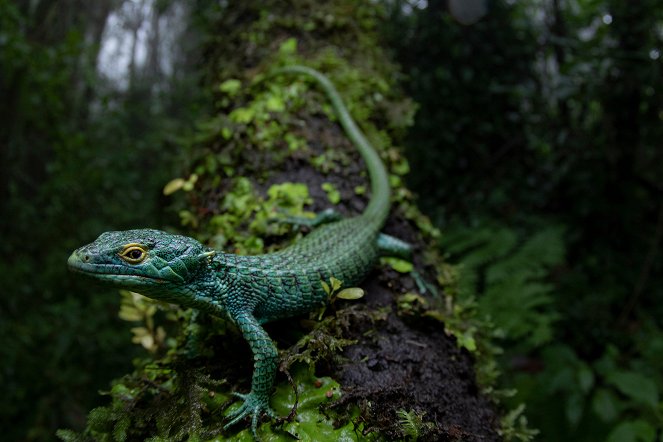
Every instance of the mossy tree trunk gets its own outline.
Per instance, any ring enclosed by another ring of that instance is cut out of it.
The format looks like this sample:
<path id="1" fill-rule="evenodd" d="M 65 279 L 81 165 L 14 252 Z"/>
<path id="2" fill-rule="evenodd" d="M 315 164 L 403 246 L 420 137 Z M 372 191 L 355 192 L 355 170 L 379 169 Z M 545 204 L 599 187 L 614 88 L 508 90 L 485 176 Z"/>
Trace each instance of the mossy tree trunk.
<path id="1" fill-rule="evenodd" d="M 336 301 L 331 307 L 306 317 L 266 325 L 281 352 L 282 364 L 272 405 L 285 416 L 295 401 L 292 386 L 299 392 L 299 410 L 280 426 L 266 423 L 260 427 L 260 435 L 289 440 L 290 435 L 317 440 L 360 439 L 375 437 L 432 440 L 499 440 L 499 417 L 492 402 L 477 383 L 473 351 L 478 354 L 470 326 L 454 306 L 454 269 L 444 263 L 434 249 L 437 233 L 413 205 L 412 196 L 401 182 L 409 167 L 396 146 L 413 118 L 414 106 L 395 86 L 400 73 L 380 45 L 377 30 L 381 17 L 379 7 L 371 1 L 266 1 L 249 0 L 219 7 L 205 50 L 206 84 L 214 94 L 215 110 L 188 141 L 192 164 L 185 177 L 170 184 L 168 193 L 181 189 L 180 212 L 184 232 L 218 248 L 239 253 L 265 253 L 282 247 L 302 236 L 297 229 L 278 222 L 282 212 L 301 216 L 333 207 L 345 215 L 359 214 L 370 199 L 368 178 L 361 158 L 335 121 L 324 96 L 302 78 L 265 78 L 264 74 L 276 66 L 292 63 L 306 64 L 325 73 L 336 84 L 355 120 L 381 155 L 391 174 L 394 206 L 384 231 L 416 245 L 415 266 L 434 287 L 420 295 L 404 261 L 382 262 L 362 285 L 367 296 L 357 301 Z M 112 391 L 113 405 L 92 411 L 85 435 L 114 434 L 117 439 L 154 436 L 180 440 L 194 434 L 203 439 L 221 435 L 244 441 L 250 434 L 242 427 L 222 432 L 223 410 L 231 401 L 229 391 L 247 391 L 252 369 L 248 347 L 234 329 L 215 317 L 202 320 L 200 357 L 187 359 L 183 338 L 169 342 L 154 324 L 144 329 L 142 336 L 150 335 L 153 355 L 138 365 L 136 373 L 119 381 Z M 138 302 L 127 298 L 126 308 L 133 313 L 147 310 Z M 170 308 L 170 317 L 187 317 L 187 313 Z M 61 438 L 74 438 L 73 432 L 60 432 Z"/>

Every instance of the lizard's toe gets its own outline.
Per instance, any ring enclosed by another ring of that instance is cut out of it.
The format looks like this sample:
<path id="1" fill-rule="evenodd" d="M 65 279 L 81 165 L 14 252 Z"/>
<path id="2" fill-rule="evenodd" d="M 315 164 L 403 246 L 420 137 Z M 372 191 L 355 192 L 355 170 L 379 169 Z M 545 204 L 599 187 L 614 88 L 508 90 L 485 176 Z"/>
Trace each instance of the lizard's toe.
<path id="1" fill-rule="evenodd" d="M 224 427 L 224 431 L 233 426 L 245 418 L 249 416 L 251 417 L 251 430 L 255 438 L 258 439 L 257 434 L 257 428 L 260 417 L 263 413 L 267 414 L 270 418 L 276 419 L 277 415 L 271 408 L 268 403 L 268 399 L 257 397 L 251 393 L 248 394 L 234 393 L 232 394 L 245 402 L 236 410 L 230 412 L 227 416 L 230 420 Z"/>

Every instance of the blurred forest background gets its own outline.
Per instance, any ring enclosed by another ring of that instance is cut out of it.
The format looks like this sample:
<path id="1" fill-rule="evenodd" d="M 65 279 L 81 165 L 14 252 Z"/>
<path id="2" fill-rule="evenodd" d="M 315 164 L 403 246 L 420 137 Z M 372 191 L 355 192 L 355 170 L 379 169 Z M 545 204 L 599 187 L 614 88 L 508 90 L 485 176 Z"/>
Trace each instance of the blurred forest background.
<path id="1" fill-rule="evenodd" d="M 501 370 L 500 387 L 514 390 L 504 401 L 512 407 L 524 402 L 531 427 L 540 429 L 540 440 L 663 441 L 663 267 L 661 256 L 663 229 L 663 69 L 663 8 L 658 0 L 418 0 L 383 0 L 370 3 L 381 12 L 384 44 L 401 68 L 402 86 L 419 108 L 404 147 L 411 166 L 409 185 L 420 194 L 419 204 L 443 232 L 439 247 L 461 271 L 461 297 L 491 332 L 488 338 L 503 350 L 496 361 Z M 232 1 L 189 0 L 37 0 L 0 0 L 0 220 L 2 264 L 0 271 L 0 424 L 9 440 L 50 440 L 58 427 L 82 428 L 88 410 L 102 402 L 97 392 L 131 368 L 131 357 L 140 353 L 117 316 L 120 300 L 115 291 L 90 291 L 88 283 L 66 273 L 65 260 L 71 251 L 104 231 L 146 226 L 178 226 L 179 220 L 161 193 L 164 184 L 182 172 L 196 119 L 212 107 L 203 48 L 217 38 L 210 26 L 219 15 L 232 12 Z"/>

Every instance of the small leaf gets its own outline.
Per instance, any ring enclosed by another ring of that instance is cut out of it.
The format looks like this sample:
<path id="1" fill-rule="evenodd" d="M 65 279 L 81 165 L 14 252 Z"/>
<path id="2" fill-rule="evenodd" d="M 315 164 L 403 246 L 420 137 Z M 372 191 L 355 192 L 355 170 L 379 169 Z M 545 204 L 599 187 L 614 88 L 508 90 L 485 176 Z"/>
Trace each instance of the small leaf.
<path id="1" fill-rule="evenodd" d="M 163 189 L 163 194 L 165 195 L 169 195 L 175 192 L 183 187 L 185 183 L 185 180 L 181 178 L 177 178 L 172 180 L 165 185 Z"/>
<path id="2" fill-rule="evenodd" d="M 409 164 L 405 158 L 402 158 L 400 162 L 396 163 L 393 167 L 393 170 L 396 174 L 401 175 L 406 175 L 410 170 Z"/>
<path id="3" fill-rule="evenodd" d="M 355 287 L 347 288 L 339 292 L 336 297 L 341 299 L 352 300 L 359 299 L 363 297 L 365 293 L 363 289 Z"/>
<path id="4" fill-rule="evenodd" d="M 136 307 L 128 305 L 121 305 L 120 310 L 118 314 L 119 318 L 126 321 L 139 321 L 143 319 L 143 315 Z"/>
<path id="5" fill-rule="evenodd" d="M 413 269 L 413 264 L 410 262 L 402 259 L 389 257 L 386 257 L 381 259 L 395 270 L 400 273 L 410 273 Z"/>
<path id="6" fill-rule="evenodd" d="M 75 442 L 79 440 L 80 440 L 80 438 L 78 434 L 72 430 L 66 429 L 60 429 L 56 431 L 56 436 L 64 442 Z"/>
<path id="7" fill-rule="evenodd" d="M 282 54 L 293 54 L 296 52 L 297 48 L 297 40 L 294 38 L 289 38 L 283 42 L 279 48 L 279 52 Z"/>
<path id="8" fill-rule="evenodd" d="M 328 182 L 324 182 L 326 183 L 322 183 L 321 187 L 327 194 L 327 196 L 329 200 L 332 204 L 337 204 L 341 201 L 341 197 L 340 193 L 333 184 L 332 184 Z"/>
<path id="9" fill-rule="evenodd" d="M 600 388 L 595 392 L 592 402 L 592 409 L 599 418 L 605 422 L 609 422 L 614 420 L 618 413 L 617 407 L 618 405 L 618 400 L 610 391 L 604 388 Z"/>
<path id="10" fill-rule="evenodd" d="M 583 364 L 579 369 L 577 373 L 578 379 L 580 386 L 581 390 L 586 394 L 591 389 L 594 384 L 594 374 L 591 369 L 587 366 Z"/>
<path id="11" fill-rule="evenodd" d="M 423 316 L 429 317 L 434 319 L 440 322 L 444 323 L 446 318 L 445 317 L 443 313 L 438 310 L 428 310 L 423 313 Z"/>
<path id="12" fill-rule="evenodd" d="M 321 285 L 322 285 L 324 291 L 329 295 L 331 294 L 331 291 L 329 286 L 325 281 L 321 281 Z"/>
<path id="13" fill-rule="evenodd" d="M 474 338 L 470 332 L 464 332 L 461 336 L 457 336 L 458 342 L 457 340 L 458 345 L 467 349 L 468 351 L 473 352 L 477 350 L 476 342 Z"/>
<path id="14" fill-rule="evenodd" d="M 198 179 L 198 175 L 194 173 L 189 177 L 187 181 L 183 184 L 182 189 L 183 190 L 187 192 L 193 190 L 194 186 Z"/>
<path id="15" fill-rule="evenodd" d="M 271 95 L 267 98 L 266 103 L 266 107 L 268 111 L 279 112 L 281 112 L 285 110 L 285 104 L 282 98 L 278 96 L 274 95 Z"/>
<path id="16" fill-rule="evenodd" d="M 229 115 L 229 117 L 233 122 L 246 124 L 250 122 L 254 119 L 255 114 L 255 110 L 251 108 L 246 108 L 240 107 L 233 110 Z"/>
<path id="17" fill-rule="evenodd" d="M 655 383 L 640 373 L 634 372 L 613 372 L 608 375 L 606 380 L 617 388 L 622 393 L 631 398 L 637 402 L 656 408 L 659 400 L 657 387 Z"/>
<path id="18" fill-rule="evenodd" d="M 643 420 L 633 420 L 629 421 L 623 422 L 616 426 L 607 438 L 607 442 L 627 442 L 654 441 L 656 436 L 656 430 L 650 424 Z"/>
<path id="19" fill-rule="evenodd" d="M 580 394 L 574 393 L 567 398 L 565 410 L 567 419 L 571 425 L 575 426 L 579 423 L 582 417 L 584 404 L 583 398 Z"/>
<path id="20" fill-rule="evenodd" d="M 231 97 L 235 96 L 239 91 L 241 86 L 241 82 L 236 79 L 230 79 L 223 82 L 219 87 L 220 91 L 225 93 Z"/>
<path id="21" fill-rule="evenodd" d="M 427 302 L 425 298 L 419 294 L 410 292 L 409 292 L 399 297 L 399 302 L 412 303 L 417 302 L 426 307 L 427 303 Z"/>
<path id="22" fill-rule="evenodd" d="M 336 278 L 332 276 L 331 278 L 330 276 L 330 281 L 332 289 L 333 292 L 337 291 L 341 286 L 342 285 L 342 281 L 341 281 Z"/>

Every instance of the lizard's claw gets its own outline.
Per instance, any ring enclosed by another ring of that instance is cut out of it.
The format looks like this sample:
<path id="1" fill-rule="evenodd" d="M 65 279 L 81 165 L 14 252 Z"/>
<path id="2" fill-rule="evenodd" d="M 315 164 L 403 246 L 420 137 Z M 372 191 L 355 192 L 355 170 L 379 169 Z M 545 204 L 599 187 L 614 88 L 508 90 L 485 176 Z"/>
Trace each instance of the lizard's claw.
<path id="1" fill-rule="evenodd" d="M 242 405 L 236 410 L 228 414 L 229 422 L 224 426 L 224 430 L 226 430 L 239 422 L 247 416 L 251 416 L 251 430 L 253 435 L 256 440 L 259 440 L 257 433 L 257 428 L 258 420 L 263 412 L 273 419 L 277 419 L 277 414 L 273 411 L 269 405 L 269 397 L 259 397 L 252 392 L 247 394 L 233 393 L 234 396 L 238 397 L 244 401 Z"/>

